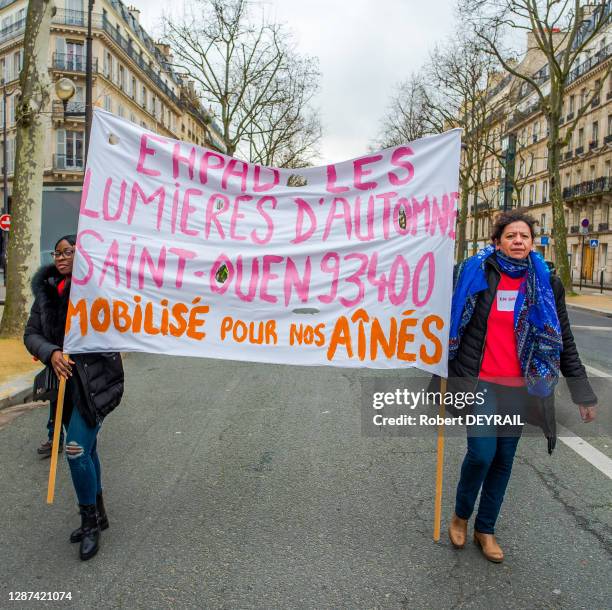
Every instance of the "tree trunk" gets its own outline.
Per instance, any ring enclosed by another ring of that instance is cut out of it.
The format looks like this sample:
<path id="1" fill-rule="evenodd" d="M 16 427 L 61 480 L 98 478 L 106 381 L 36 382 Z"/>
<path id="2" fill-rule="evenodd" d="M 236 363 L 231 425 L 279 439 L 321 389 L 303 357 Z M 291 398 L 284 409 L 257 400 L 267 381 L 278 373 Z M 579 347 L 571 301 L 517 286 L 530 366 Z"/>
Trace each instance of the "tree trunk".
<path id="1" fill-rule="evenodd" d="M 475 255 L 478 251 L 478 239 L 479 219 L 477 207 L 478 204 L 476 194 L 474 200 L 473 224 L 472 243 L 472 255 Z"/>
<path id="2" fill-rule="evenodd" d="M 56 9 L 53 0 L 29 1 L 24 39 L 24 51 L 23 68 L 20 75 L 21 98 L 17 110 L 16 154 L 13 187 L 11 228 L 7 253 L 7 286 L 5 306 L 0 332 L 0 336 L 18 336 L 22 334 L 26 323 L 32 298 L 30 281 L 40 264 L 40 247 L 42 192 L 44 164 L 46 126 L 40 113 L 48 107 L 49 97 L 48 56 L 51 22 Z"/>
<path id="3" fill-rule="evenodd" d="M 461 196 L 461 201 L 459 213 L 459 220 L 457 228 L 457 262 L 461 263 L 464 259 L 466 248 L 467 219 L 468 213 L 469 183 L 469 176 L 466 175 L 466 177 L 462 178 L 460 186 Z"/>
<path id="4" fill-rule="evenodd" d="M 561 152 L 558 145 L 559 127 L 558 117 L 550 117 L 549 122 L 550 127 L 549 142 L 548 170 L 553 218 L 555 261 L 557 273 L 567 291 L 572 291 L 571 279 L 567 253 L 567 228 L 565 223 L 564 206 L 562 195 L 559 165 Z"/>

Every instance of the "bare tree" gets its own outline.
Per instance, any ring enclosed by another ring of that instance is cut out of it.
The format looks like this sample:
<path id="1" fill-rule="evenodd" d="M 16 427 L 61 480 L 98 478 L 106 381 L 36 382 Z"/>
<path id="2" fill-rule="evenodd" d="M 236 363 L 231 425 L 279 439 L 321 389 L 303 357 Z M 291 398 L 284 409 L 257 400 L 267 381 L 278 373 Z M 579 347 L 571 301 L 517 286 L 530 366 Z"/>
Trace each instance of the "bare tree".
<path id="1" fill-rule="evenodd" d="M 252 138 L 253 144 L 249 147 L 255 158 L 281 159 L 287 162 L 307 155 L 308 146 L 316 141 L 314 125 L 310 125 L 305 110 L 313 91 L 311 79 L 319 76 L 316 68 L 299 64 L 297 72 L 291 73 L 296 68 L 295 55 L 290 47 L 288 33 L 279 25 L 268 22 L 263 16 L 258 22 L 252 17 L 249 0 L 192 0 L 190 7 L 183 18 L 166 18 L 164 24 L 165 36 L 173 49 L 175 66 L 187 77 L 195 82 L 199 93 L 212 107 L 219 119 L 227 154 L 234 155 L 242 141 L 242 147 Z M 304 141 L 295 133 L 297 125 L 302 121 L 305 128 L 313 128 L 310 137 L 304 133 Z M 290 99 L 291 95 L 302 95 L 301 99 Z M 299 76 L 304 78 L 303 82 L 298 81 Z"/>
<path id="2" fill-rule="evenodd" d="M 500 77 L 497 63 L 479 48 L 472 36 L 460 35 L 456 40 L 444 47 L 436 47 L 432 53 L 426 69 L 427 79 L 430 84 L 426 89 L 425 116 L 429 131 L 440 132 L 453 127 L 459 127 L 463 129 L 462 142 L 463 151 L 460 168 L 460 204 L 457 231 L 457 260 L 462 261 L 466 250 L 467 238 L 466 232 L 470 197 L 473 202 L 473 218 L 472 251 L 476 249 L 480 212 L 483 202 L 488 209 L 487 199 L 479 200 L 484 191 L 483 170 L 487 152 L 495 149 L 495 141 L 499 139 L 498 119 L 506 101 L 500 96 L 491 95 L 490 84 Z"/>
<path id="3" fill-rule="evenodd" d="M 24 41 L 23 67 L 19 77 L 21 94 L 17 110 L 16 154 L 12 201 L 12 221 L 7 253 L 7 287 L 5 305 L 0 332 L 1 336 L 17 336 L 22 334 L 26 323 L 31 296 L 30 281 L 40 262 L 41 209 L 44 161 L 45 126 L 41 112 L 49 103 L 48 51 L 50 36 L 51 20 L 56 11 L 53 0 L 37 0 L 28 3 Z"/>
<path id="4" fill-rule="evenodd" d="M 305 166 L 311 163 L 322 134 L 321 123 L 319 113 L 312 106 L 313 98 L 318 91 L 320 74 L 317 60 L 313 58 L 288 55 L 284 66 L 277 74 L 273 87 L 285 93 L 279 99 L 263 108 L 253 121 L 244 145 L 245 155 L 251 162 L 271 166 L 296 168 Z"/>
<path id="5" fill-rule="evenodd" d="M 475 186 L 480 187 L 480 191 L 477 195 L 479 202 L 485 209 L 485 214 L 489 216 L 494 209 L 505 206 L 505 202 L 500 201 L 500 196 L 505 198 L 504 191 L 507 182 L 507 187 L 513 194 L 513 204 L 519 206 L 524 197 L 523 192 L 529 183 L 533 184 L 532 177 L 537 169 L 537 163 L 543 160 L 525 149 L 530 143 L 528 138 L 524 135 L 517 136 L 515 157 L 511 160 L 501 146 L 502 119 L 507 113 L 507 107 L 511 102 L 513 95 L 503 86 L 503 97 L 497 105 L 497 118 L 491 117 L 495 124 L 490 136 L 483 139 L 480 155 L 485 159 L 483 167 L 483 177 Z M 477 246 L 478 236 L 473 232 L 473 252 Z M 504 182 L 499 183 L 503 174 Z M 494 169 L 498 169 L 497 176 Z"/>
<path id="6" fill-rule="evenodd" d="M 382 120 L 380 132 L 376 142 L 377 147 L 385 148 L 398 145 L 418 139 L 431 132 L 431 126 L 428 122 L 426 114 L 427 110 L 426 104 L 427 98 L 426 86 L 422 74 L 413 73 L 408 79 L 400 83 L 390 101 L 385 115 Z"/>
<path id="7" fill-rule="evenodd" d="M 507 72 L 523 83 L 525 94 L 534 94 L 548 125 L 548 171 L 553 217 L 556 266 L 565 287 L 571 291 L 571 282 L 567 253 L 567 238 L 559 167 L 563 148 L 569 144 L 578 121 L 586 112 L 595 98 L 599 96 L 601 88 L 609 73 L 609 67 L 597 85 L 579 100 L 574 116 L 566 121 L 561 135 L 561 121 L 564 99 L 581 55 L 609 24 L 610 14 L 610 0 L 596 0 L 582 6 L 580 0 L 461 0 L 462 14 L 472 22 L 475 32 L 486 51 L 496 58 Z M 534 71 L 532 62 L 516 62 L 507 44 L 510 34 L 519 31 L 527 32 L 528 45 L 526 57 L 539 55 L 541 67 Z"/>

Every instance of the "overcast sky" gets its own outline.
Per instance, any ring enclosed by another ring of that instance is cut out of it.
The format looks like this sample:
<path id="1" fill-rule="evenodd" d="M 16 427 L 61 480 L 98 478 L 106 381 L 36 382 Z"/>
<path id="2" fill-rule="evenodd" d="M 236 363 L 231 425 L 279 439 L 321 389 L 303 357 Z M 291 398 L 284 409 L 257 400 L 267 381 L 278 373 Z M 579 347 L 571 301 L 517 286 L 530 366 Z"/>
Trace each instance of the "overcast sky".
<path id="1" fill-rule="evenodd" d="M 286 23 L 295 36 L 301 52 L 319 57 L 322 75 L 321 88 L 317 103 L 323 119 L 324 135 L 320 149 L 320 163 L 339 162 L 363 154 L 377 134 L 380 120 L 396 83 L 417 69 L 425 62 L 428 52 L 437 41 L 443 42 L 453 35 L 453 0 L 269 0 L 263 3 L 276 21 Z M 181 0 L 130 0 L 125 2 L 141 9 L 141 23 L 153 35 L 158 33 L 162 12 L 171 5 L 174 13 L 184 4 Z"/>

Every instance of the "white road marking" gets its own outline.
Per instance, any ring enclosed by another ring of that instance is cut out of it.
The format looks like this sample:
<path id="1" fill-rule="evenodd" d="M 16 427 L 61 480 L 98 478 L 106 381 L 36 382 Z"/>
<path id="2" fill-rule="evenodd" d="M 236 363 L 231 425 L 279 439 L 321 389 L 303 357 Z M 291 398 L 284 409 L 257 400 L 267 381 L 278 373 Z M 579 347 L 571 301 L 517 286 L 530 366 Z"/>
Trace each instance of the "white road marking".
<path id="1" fill-rule="evenodd" d="M 612 326 L 599 326 L 579 325 L 572 325 L 571 328 L 574 329 L 592 330 L 603 331 L 612 331 Z"/>
<path id="2" fill-rule="evenodd" d="M 559 440 L 569 447 L 612 480 L 612 460 L 579 436 L 557 423 L 557 432 Z M 612 374 L 583 363 L 588 374 L 595 377 L 611 378 Z M 590 328 L 588 327 L 574 327 L 572 328 Z"/>
<path id="3" fill-rule="evenodd" d="M 596 368 L 589 365 L 583 363 L 584 366 L 587 372 L 588 373 L 593 376 L 597 377 L 601 377 L 608 378 L 612 377 L 612 374 L 608 373 Z"/>
<path id="4" fill-rule="evenodd" d="M 591 445 L 586 441 L 561 425 L 557 424 L 557 432 L 559 440 L 569 447 L 586 460 L 610 479 L 612 479 L 612 460 L 603 453 Z"/>

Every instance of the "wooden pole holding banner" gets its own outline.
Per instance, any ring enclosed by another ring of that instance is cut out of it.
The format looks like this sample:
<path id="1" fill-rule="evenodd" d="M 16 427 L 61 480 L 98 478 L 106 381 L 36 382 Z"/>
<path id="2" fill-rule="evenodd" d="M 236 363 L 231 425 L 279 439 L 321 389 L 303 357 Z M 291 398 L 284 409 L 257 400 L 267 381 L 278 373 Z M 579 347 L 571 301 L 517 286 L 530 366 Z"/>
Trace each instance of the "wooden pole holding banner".
<path id="1" fill-rule="evenodd" d="M 440 538 L 441 526 L 442 496 L 443 474 L 444 450 L 444 424 L 438 425 L 437 448 L 436 483 L 434 513 L 434 529 L 433 538 L 435 542 L 439 542 Z M 442 378 L 440 382 L 440 391 L 443 398 L 445 394 L 447 390 L 447 378 Z M 442 399 L 439 406 L 439 414 L 442 419 L 445 415 L 445 408 L 443 399 Z"/>
<path id="2" fill-rule="evenodd" d="M 58 456 L 59 442 L 62 424 L 64 399 L 67 379 L 62 376 L 60 379 L 59 385 L 55 418 L 50 467 L 48 483 L 47 503 L 52 504 L 54 500 L 54 495 Z M 68 354 L 62 354 L 65 361 L 69 360 Z"/>

